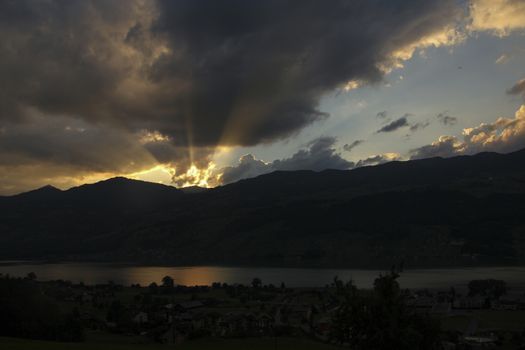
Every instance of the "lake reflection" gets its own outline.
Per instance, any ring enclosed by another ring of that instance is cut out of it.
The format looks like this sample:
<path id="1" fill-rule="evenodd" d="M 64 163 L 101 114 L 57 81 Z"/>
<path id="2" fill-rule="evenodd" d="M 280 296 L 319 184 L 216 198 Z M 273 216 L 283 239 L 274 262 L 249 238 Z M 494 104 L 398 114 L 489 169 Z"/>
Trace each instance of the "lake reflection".
<path id="1" fill-rule="evenodd" d="M 83 263 L 49 263 L 43 264 L 20 262 L 0 262 L 0 273 L 15 276 L 24 276 L 30 272 L 35 272 L 39 280 L 49 280 L 60 279 L 89 284 L 105 283 L 112 281 L 119 284 L 128 285 L 138 283 L 142 285 L 148 285 L 152 282 L 160 283 L 163 277 L 168 275 L 172 277 L 177 284 L 188 285 L 209 285 L 215 282 L 232 284 L 236 283 L 249 284 L 255 276 L 260 278 L 264 284 L 273 284 L 278 286 L 283 282 L 290 287 L 319 287 L 331 283 L 336 275 L 343 280 L 352 279 L 359 288 L 371 288 L 375 278 L 384 271 L 374 270 L 346 269 L 283 268 L 225 267 L 208 266 L 180 267 L 136 266 L 117 264 Z M 403 288 L 432 288 L 465 287 L 468 282 L 473 279 L 493 278 L 505 280 L 512 287 L 525 288 L 525 267 L 493 267 L 489 268 L 424 269 L 404 271 L 400 279 L 400 283 Z"/>

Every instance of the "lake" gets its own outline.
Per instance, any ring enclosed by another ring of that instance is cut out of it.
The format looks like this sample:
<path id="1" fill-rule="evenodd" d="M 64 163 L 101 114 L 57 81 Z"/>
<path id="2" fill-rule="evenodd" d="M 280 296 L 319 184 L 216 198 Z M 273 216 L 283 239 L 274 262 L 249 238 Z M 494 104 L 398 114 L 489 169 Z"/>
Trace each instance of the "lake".
<path id="1" fill-rule="evenodd" d="M 88 263 L 44 263 L 5 261 L 0 263 L 0 273 L 15 276 L 24 276 L 33 271 L 41 281 L 61 279 L 90 284 L 105 283 L 112 281 L 119 284 L 128 285 L 139 283 L 144 286 L 148 285 L 152 282 L 160 283 L 163 277 L 168 275 L 172 277 L 177 284 L 188 285 L 210 285 L 214 282 L 218 282 L 232 284 L 237 283 L 248 284 L 256 277 L 260 278 L 264 284 L 273 284 L 278 286 L 282 281 L 289 287 L 320 287 L 332 282 L 335 275 L 344 280 L 352 279 L 359 288 L 371 288 L 375 278 L 386 271 L 355 269 L 280 268 L 234 267 L 204 266 L 174 267 L 148 266 L 137 266 L 122 264 Z M 510 288 L 525 289 L 525 267 L 484 267 L 478 268 L 431 269 L 416 269 L 404 271 L 399 280 L 402 288 L 447 288 L 451 286 L 464 288 L 470 280 L 490 278 L 505 280 Z"/>

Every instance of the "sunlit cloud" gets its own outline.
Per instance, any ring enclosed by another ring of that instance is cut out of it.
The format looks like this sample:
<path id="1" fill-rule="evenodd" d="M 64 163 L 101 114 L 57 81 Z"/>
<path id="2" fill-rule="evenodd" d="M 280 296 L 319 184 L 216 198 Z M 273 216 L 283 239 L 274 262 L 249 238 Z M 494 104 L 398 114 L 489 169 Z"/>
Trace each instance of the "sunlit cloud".
<path id="1" fill-rule="evenodd" d="M 129 174 L 120 174 L 122 176 L 133 179 L 164 184 L 168 185 L 172 185 L 172 178 L 175 170 L 171 166 L 167 164 L 160 164 L 150 169 L 145 169 L 145 170 Z"/>
<path id="2" fill-rule="evenodd" d="M 154 131 L 142 130 L 139 134 L 139 143 L 144 144 L 156 142 L 167 142 L 171 141 L 171 137 L 167 135 L 164 135 L 158 131 Z"/>
<path id="3" fill-rule="evenodd" d="M 495 62 L 497 64 L 504 64 L 508 62 L 510 58 L 508 54 L 504 53 L 503 54 L 499 56 Z"/>
<path id="4" fill-rule="evenodd" d="M 513 31 L 525 29 L 525 2 L 517 0 L 471 0 L 470 7 L 470 23 L 467 28 L 472 31 L 488 31 L 499 36 L 504 36 L 508 35 Z"/>
<path id="5" fill-rule="evenodd" d="M 378 66 L 380 70 L 387 74 L 391 72 L 395 69 L 399 69 L 404 68 L 404 62 L 409 60 L 413 57 L 415 52 L 418 51 L 421 55 L 425 55 L 425 50 L 432 47 L 436 48 L 443 47 L 452 47 L 461 44 L 467 39 L 467 35 L 459 26 L 464 15 L 463 12 L 458 10 L 455 14 L 455 19 L 449 24 L 428 35 L 423 37 L 416 41 L 395 50 L 390 55 L 390 59 L 386 62 L 379 64 Z M 402 74 L 398 79 L 403 80 Z"/>
<path id="6" fill-rule="evenodd" d="M 344 90 L 348 92 L 349 91 L 354 90 L 364 85 L 364 82 L 357 80 L 352 80 L 348 82 L 347 82 L 344 87 Z"/>
<path id="7" fill-rule="evenodd" d="M 216 166 L 213 162 L 209 162 L 206 168 L 199 168 L 193 163 L 185 172 L 178 175 L 175 168 L 175 173 L 172 177 L 172 183 L 174 183 L 176 187 L 182 188 L 186 187 L 197 186 L 206 188 L 213 187 L 217 186 L 220 182 L 222 174 L 216 172 Z"/>
<path id="8" fill-rule="evenodd" d="M 522 105 L 516 112 L 514 118 L 506 118 L 502 117 L 498 118 L 492 123 L 482 123 L 475 127 L 464 128 L 461 137 L 451 136 L 441 136 L 435 141 L 430 144 L 418 148 L 411 151 L 411 159 L 417 159 L 440 156 L 441 157 L 448 157 L 463 154 L 474 154 L 479 152 L 490 151 L 506 153 L 518 150 L 525 147 L 525 105 Z"/>
<path id="9" fill-rule="evenodd" d="M 203 1 L 182 6 L 180 2 L 131 0 L 126 2 L 99 1 L 35 2 L 20 0 L 0 3 L 0 10 L 9 20 L 3 21 L 0 36 L 0 71 L 5 87 L 1 92 L 0 139 L 0 193 L 10 193 L 49 183 L 64 187 L 114 176 L 123 176 L 179 186 L 214 186 L 223 182 L 221 169 L 228 165 L 238 168 L 232 149 L 292 140 L 305 130 L 330 118 L 330 114 L 323 110 L 322 98 L 335 91 L 358 95 L 366 91 L 365 86 L 394 86 L 404 79 L 409 83 L 408 71 L 391 80 L 386 74 L 402 68 L 416 55 L 423 57 L 430 48 L 453 48 L 482 30 L 502 37 L 525 27 L 524 2 L 514 0 L 472 0 L 469 6 L 459 6 L 455 0 L 400 2 L 391 7 L 388 1 L 380 6 L 367 2 L 342 6 L 338 3 L 327 5 L 312 0 L 308 5 L 284 2 L 243 4 L 238 12 L 247 19 L 232 32 L 220 30 L 233 23 L 228 10 L 211 23 L 199 15 L 203 7 L 216 10 L 216 1 Z M 266 162 L 247 156 L 243 161 L 267 169 L 301 164 L 303 168 L 319 168 L 323 156 L 342 169 L 349 162 L 341 157 L 329 138 L 321 138 L 320 152 L 312 157 L 310 145 L 296 153 Z M 391 122 L 383 111 L 377 116 L 385 121 L 382 132 L 409 127 L 414 131 L 427 127 L 429 122 L 414 123 L 405 117 Z M 373 98 L 359 96 L 353 109 L 360 112 L 375 104 Z M 508 48 L 495 62 L 500 65 L 508 61 L 512 52 Z M 491 142 L 473 129 L 472 143 Z M 523 85 L 519 82 L 508 93 L 523 95 Z M 453 125 L 457 119 L 445 115 L 440 121 L 446 125 Z M 268 14 L 274 11 L 286 14 L 283 18 Z M 370 158 L 391 159 L 387 154 Z M 361 135 L 351 135 L 355 139 L 366 138 Z M 270 6 L 268 12 L 260 11 L 265 6 Z M 295 28 L 303 28 L 299 36 Z"/>

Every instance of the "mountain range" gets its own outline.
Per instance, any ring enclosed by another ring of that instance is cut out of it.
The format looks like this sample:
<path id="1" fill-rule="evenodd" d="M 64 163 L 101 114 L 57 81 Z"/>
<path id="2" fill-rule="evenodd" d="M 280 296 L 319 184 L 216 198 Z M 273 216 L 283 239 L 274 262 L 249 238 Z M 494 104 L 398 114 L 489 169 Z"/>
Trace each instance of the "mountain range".
<path id="1" fill-rule="evenodd" d="M 335 267 L 387 267 L 398 262 L 410 267 L 516 265 L 525 264 L 525 149 L 511 154 L 481 153 L 477 155 L 395 162 L 345 171 L 336 170 L 276 172 L 212 189 L 179 189 L 169 186 L 122 178 L 116 178 L 63 191 L 50 186 L 9 197 L 0 197 L 0 260 L 22 259 L 130 262 L 140 264 L 196 265 L 200 264 Z"/>

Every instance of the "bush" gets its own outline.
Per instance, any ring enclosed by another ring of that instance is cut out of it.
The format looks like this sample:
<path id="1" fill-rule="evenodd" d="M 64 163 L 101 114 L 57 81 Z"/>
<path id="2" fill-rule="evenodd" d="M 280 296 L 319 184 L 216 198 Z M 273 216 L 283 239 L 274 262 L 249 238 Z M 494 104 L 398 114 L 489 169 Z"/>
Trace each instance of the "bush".
<path id="1" fill-rule="evenodd" d="M 65 341 L 79 341 L 83 340 L 83 332 L 81 324 L 77 316 L 73 314 L 62 314 L 58 306 L 53 300 L 42 294 L 38 284 L 30 279 L 17 279 L 5 277 L 0 279 L 0 336 L 5 336 L 35 339 Z"/>

